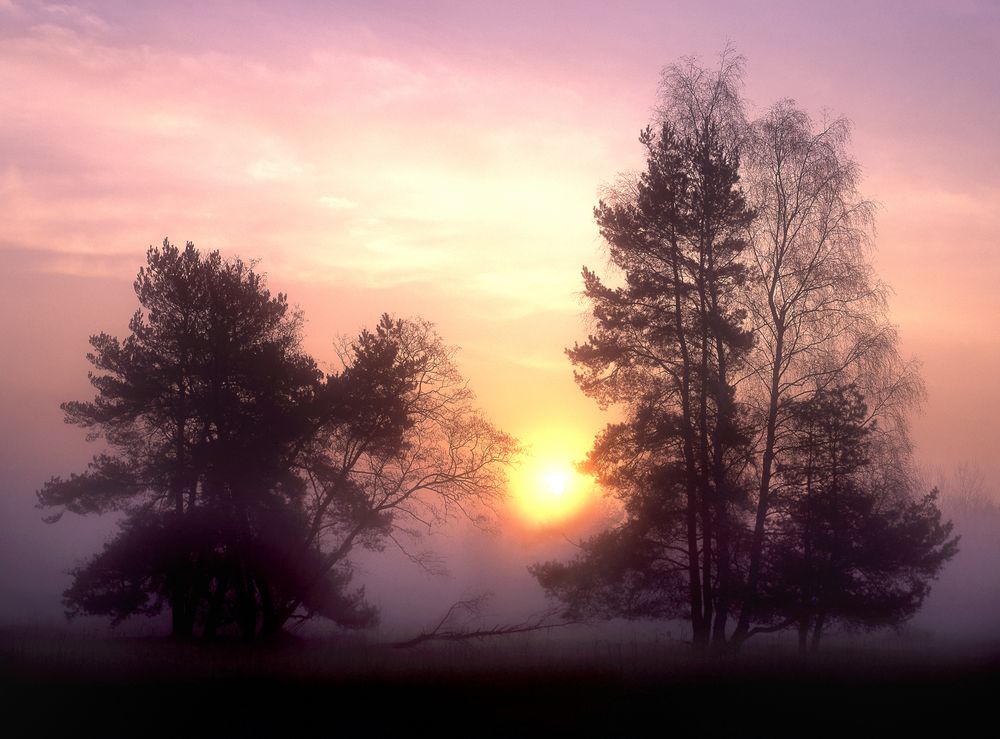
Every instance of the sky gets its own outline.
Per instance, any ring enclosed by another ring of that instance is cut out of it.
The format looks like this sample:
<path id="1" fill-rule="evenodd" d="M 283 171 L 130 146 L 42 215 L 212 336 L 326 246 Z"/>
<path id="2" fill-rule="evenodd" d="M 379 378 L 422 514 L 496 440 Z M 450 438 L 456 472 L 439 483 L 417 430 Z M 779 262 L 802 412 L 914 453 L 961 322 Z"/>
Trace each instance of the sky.
<path id="1" fill-rule="evenodd" d="M 73 518 L 50 528 L 40 523 L 33 493 L 48 476 L 80 470 L 92 454 L 78 429 L 61 424 L 60 401 L 88 398 L 86 338 L 100 330 L 123 335 L 135 303 L 130 284 L 149 246 L 165 239 L 258 260 L 270 283 L 306 311 L 306 346 L 320 361 L 333 362 L 333 338 L 373 324 L 382 312 L 431 319 L 447 343 L 461 347 L 459 361 L 489 418 L 530 445 L 530 479 L 580 458 L 609 416 L 576 388 L 564 349 L 586 336 L 580 268 L 606 264 L 592 212 L 603 186 L 643 163 L 637 135 L 651 117 L 662 67 L 691 54 L 710 64 L 728 43 L 746 58 L 745 94 L 757 114 L 780 98 L 792 98 L 816 116 L 846 116 L 854 123 L 851 150 L 863 169 L 863 193 L 878 203 L 876 272 L 894 291 L 890 308 L 906 354 L 922 361 L 928 400 L 912 423 L 918 461 L 933 478 L 967 463 L 981 470 L 988 490 L 1000 490 L 1000 292 L 1000 53 L 999 2 L 503 2 L 132 2 L 52 3 L 0 0 L 0 415 L 0 559 L 14 563 L 0 579 L 0 602 L 20 600 L 48 614 L 73 560 L 93 551 L 110 522 Z M 458 593 L 486 576 L 528 593 L 525 563 L 561 553 L 579 521 L 540 527 L 515 501 L 508 512 L 508 536 L 482 544 L 441 589 Z M 368 577 L 390 603 L 386 565 L 373 564 Z M 597 517 L 598 494 L 576 481 L 578 499 Z M 443 547 L 464 552 L 473 533 L 456 529 Z"/>

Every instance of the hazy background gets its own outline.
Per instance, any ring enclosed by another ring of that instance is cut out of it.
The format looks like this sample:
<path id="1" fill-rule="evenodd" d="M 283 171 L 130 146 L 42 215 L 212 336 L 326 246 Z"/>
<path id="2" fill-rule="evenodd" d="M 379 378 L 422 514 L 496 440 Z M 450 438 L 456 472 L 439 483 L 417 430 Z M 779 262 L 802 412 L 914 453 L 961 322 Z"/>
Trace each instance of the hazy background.
<path id="1" fill-rule="evenodd" d="M 604 264 L 592 211 L 602 184 L 643 163 L 637 133 L 649 121 L 661 68 L 687 54 L 710 62 L 729 40 L 747 59 L 746 93 L 758 112 L 780 97 L 792 97 L 816 114 L 845 115 L 856 125 L 852 150 L 865 171 L 864 192 L 879 203 L 876 269 L 895 291 L 891 309 L 906 353 L 922 359 L 929 400 L 913 424 L 918 460 L 931 479 L 990 498 L 1000 487 L 1000 296 L 1000 4 L 992 2 L 690 3 L 588 2 L 292 3 L 104 2 L 67 4 L 0 1 L 0 620 L 56 621 L 68 566 L 97 549 L 113 522 L 68 516 L 56 526 L 42 525 L 33 493 L 48 476 L 81 470 L 92 453 L 79 429 L 62 425 L 59 402 L 90 397 L 85 356 L 90 333 L 124 333 L 135 304 L 131 283 L 148 247 L 165 238 L 259 260 L 273 290 L 283 291 L 307 313 L 307 346 L 321 361 L 333 361 L 332 336 L 373 324 L 383 310 L 433 320 L 447 342 L 461 346 L 460 363 L 490 417 L 547 461 L 580 458 L 607 417 L 575 387 L 563 349 L 585 335 L 579 267 Z M 542 525 L 514 499 L 493 539 L 457 525 L 433 542 L 450 559 L 451 578 L 429 578 L 391 551 L 365 562 L 360 575 L 389 629 L 423 625 L 461 594 L 493 589 L 496 619 L 518 618 L 544 604 L 526 564 L 571 552 L 570 544 L 600 513 L 596 495 L 576 519 Z M 1000 604 L 1000 518 L 989 504 L 953 506 L 966 547 L 949 567 L 916 626 L 941 631 L 991 633 Z M 517 496 L 530 495 L 530 481 L 518 479 Z"/>

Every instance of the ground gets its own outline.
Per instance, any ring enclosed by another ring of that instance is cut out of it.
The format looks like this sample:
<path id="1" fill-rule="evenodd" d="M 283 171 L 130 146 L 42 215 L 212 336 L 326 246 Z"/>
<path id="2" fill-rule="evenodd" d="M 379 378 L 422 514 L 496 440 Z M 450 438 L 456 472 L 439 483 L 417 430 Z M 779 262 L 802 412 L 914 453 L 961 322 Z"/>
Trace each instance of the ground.
<path id="1" fill-rule="evenodd" d="M 787 648 L 759 647 L 725 660 L 695 660 L 684 645 L 628 642 L 552 642 L 542 639 L 501 640 L 400 649 L 354 641 L 297 640 L 270 647 L 177 644 L 165 639 L 93 637 L 23 629 L 0 631 L 0 704 L 14 736 L 47 736 L 66 733 L 108 736 L 294 736 L 298 734 L 352 736 L 634 736 L 651 733 L 661 736 L 737 737 L 898 736 L 907 731 L 953 735 L 988 717 L 1000 686 L 1000 647 L 926 648 L 838 648 L 806 661 Z"/>

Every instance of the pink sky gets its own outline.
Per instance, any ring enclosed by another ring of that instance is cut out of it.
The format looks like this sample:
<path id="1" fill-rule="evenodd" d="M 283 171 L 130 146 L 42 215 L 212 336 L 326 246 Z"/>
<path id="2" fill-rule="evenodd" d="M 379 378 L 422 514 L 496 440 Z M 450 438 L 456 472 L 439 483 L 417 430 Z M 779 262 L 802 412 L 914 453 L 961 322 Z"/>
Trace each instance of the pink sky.
<path id="1" fill-rule="evenodd" d="M 90 454 L 76 431 L 60 425 L 58 402 L 86 396 L 86 336 L 101 330 L 123 332 L 133 305 L 130 285 L 147 245 L 169 238 L 260 260 L 273 286 L 306 310 L 309 347 L 322 359 L 332 359 L 331 337 L 373 323 L 382 311 L 428 317 L 461 352 L 461 362 L 488 413 L 503 427 L 554 454 L 581 455 L 606 417 L 576 389 L 563 349 L 584 336 L 579 269 L 604 263 L 591 212 L 601 185 L 642 163 L 637 133 L 650 117 L 661 67 L 687 54 L 710 60 L 730 41 L 747 59 L 746 94 L 758 111 L 782 96 L 854 120 L 853 151 L 865 171 L 864 192 L 879 203 L 877 268 L 894 290 L 893 309 L 907 352 L 923 360 L 929 402 L 914 424 L 920 463 L 942 471 L 970 461 L 1000 485 L 1000 297 L 1000 4 L 986 2 L 556 3 L 288 3 L 104 2 L 63 4 L 0 0 L 0 305 L 3 428 L 0 433 L 1 510 L 9 520 L 35 520 L 33 491 L 48 475 L 76 470 Z"/>

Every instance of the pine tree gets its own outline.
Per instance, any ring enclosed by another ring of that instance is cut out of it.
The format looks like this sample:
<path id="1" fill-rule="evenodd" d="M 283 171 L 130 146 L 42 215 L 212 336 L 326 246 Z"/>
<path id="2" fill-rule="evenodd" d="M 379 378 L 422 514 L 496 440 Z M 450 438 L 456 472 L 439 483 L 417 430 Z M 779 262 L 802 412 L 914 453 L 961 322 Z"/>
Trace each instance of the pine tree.
<path id="1" fill-rule="evenodd" d="M 739 186 L 739 155 L 732 141 L 723 139 L 723 126 L 714 109 L 693 121 L 666 121 L 656 130 L 647 127 L 640 136 L 648 161 L 633 189 L 597 206 L 594 213 L 612 262 L 624 278 L 622 287 L 609 287 L 593 272 L 584 268 L 585 293 L 592 306 L 595 330 L 585 343 L 569 350 L 581 388 L 604 404 L 619 404 L 628 420 L 608 427 L 597 439 L 586 465 L 623 502 L 627 518 L 621 526 L 584 546 L 584 554 L 572 564 L 546 563 L 533 569 L 546 590 L 574 603 L 591 605 L 606 615 L 678 612 L 678 603 L 668 604 L 663 595 L 685 591 L 684 612 L 691 621 L 696 644 L 723 643 L 735 587 L 732 563 L 738 482 L 731 469 L 746 444 L 731 376 L 751 344 L 736 297 L 746 274 L 739 257 L 747 245 L 741 237 L 752 217 Z M 724 74 L 700 94 L 723 96 L 734 81 Z M 678 84 L 677 96 L 689 94 L 689 88 Z"/>
<path id="2" fill-rule="evenodd" d="M 80 426 L 106 447 L 82 474 L 53 478 L 39 490 L 39 507 L 61 509 L 46 520 L 55 521 L 66 511 L 81 514 L 123 512 L 119 533 L 75 572 L 63 599 L 68 615 L 101 614 L 118 621 L 170 607 L 175 637 L 236 633 L 248 640 L 278 632 L 290 619 L 321 615 L 349 628 L 372 624 L 377 614 L 358 590 L 350 590 L 354 547 L 380 549 L 387 538 L 416 533 L 409 522 L 442 522 L 458 511 L 474 517 L 503 495 L 506 468 L 517 451 L 517 443 L 483 419 L 447 348 L 426 322 L 384 318 L 343 347 L 341 371 L 326 376 L 301 346 L 302 316 L 290 309 L 284 294 L 271 295 L 262 276 L 240 259 L 224 260 L 217 251 L 203 256 L 189 242 L 183 251 L 165 241 L 162 248 L 151 248 L 134 285 L 139 304 L 124 341 L 102 333 L 91 338 L 94 401 L 63 403 L 66 421 Z"/>
<path id="3" fill-rule="evenodd" d="M 900 624 L 915 613 L 929 590 L 929 583 L 957 550 L 957 538 L 951 537 L 952 524 L 943 523 L 935 503 L 936 492 L 915 499 L 904 490 L 894 490 L 870 472 L 879 461 L 873 457 L 872 436 L 876 430 L 863 397 L 855 384 L 818 389 L 810 398 L 796 402 L 792 408 L 794 435 L 777 472 L 783 484 L 775 493 L 779 501 L 774 511 L 779 517 L 767 564 L 766 586 L 760 604 L 798 629 L 801 649 L 817 648 L 823 633 L 832 623 L 871 627 Z"/>

